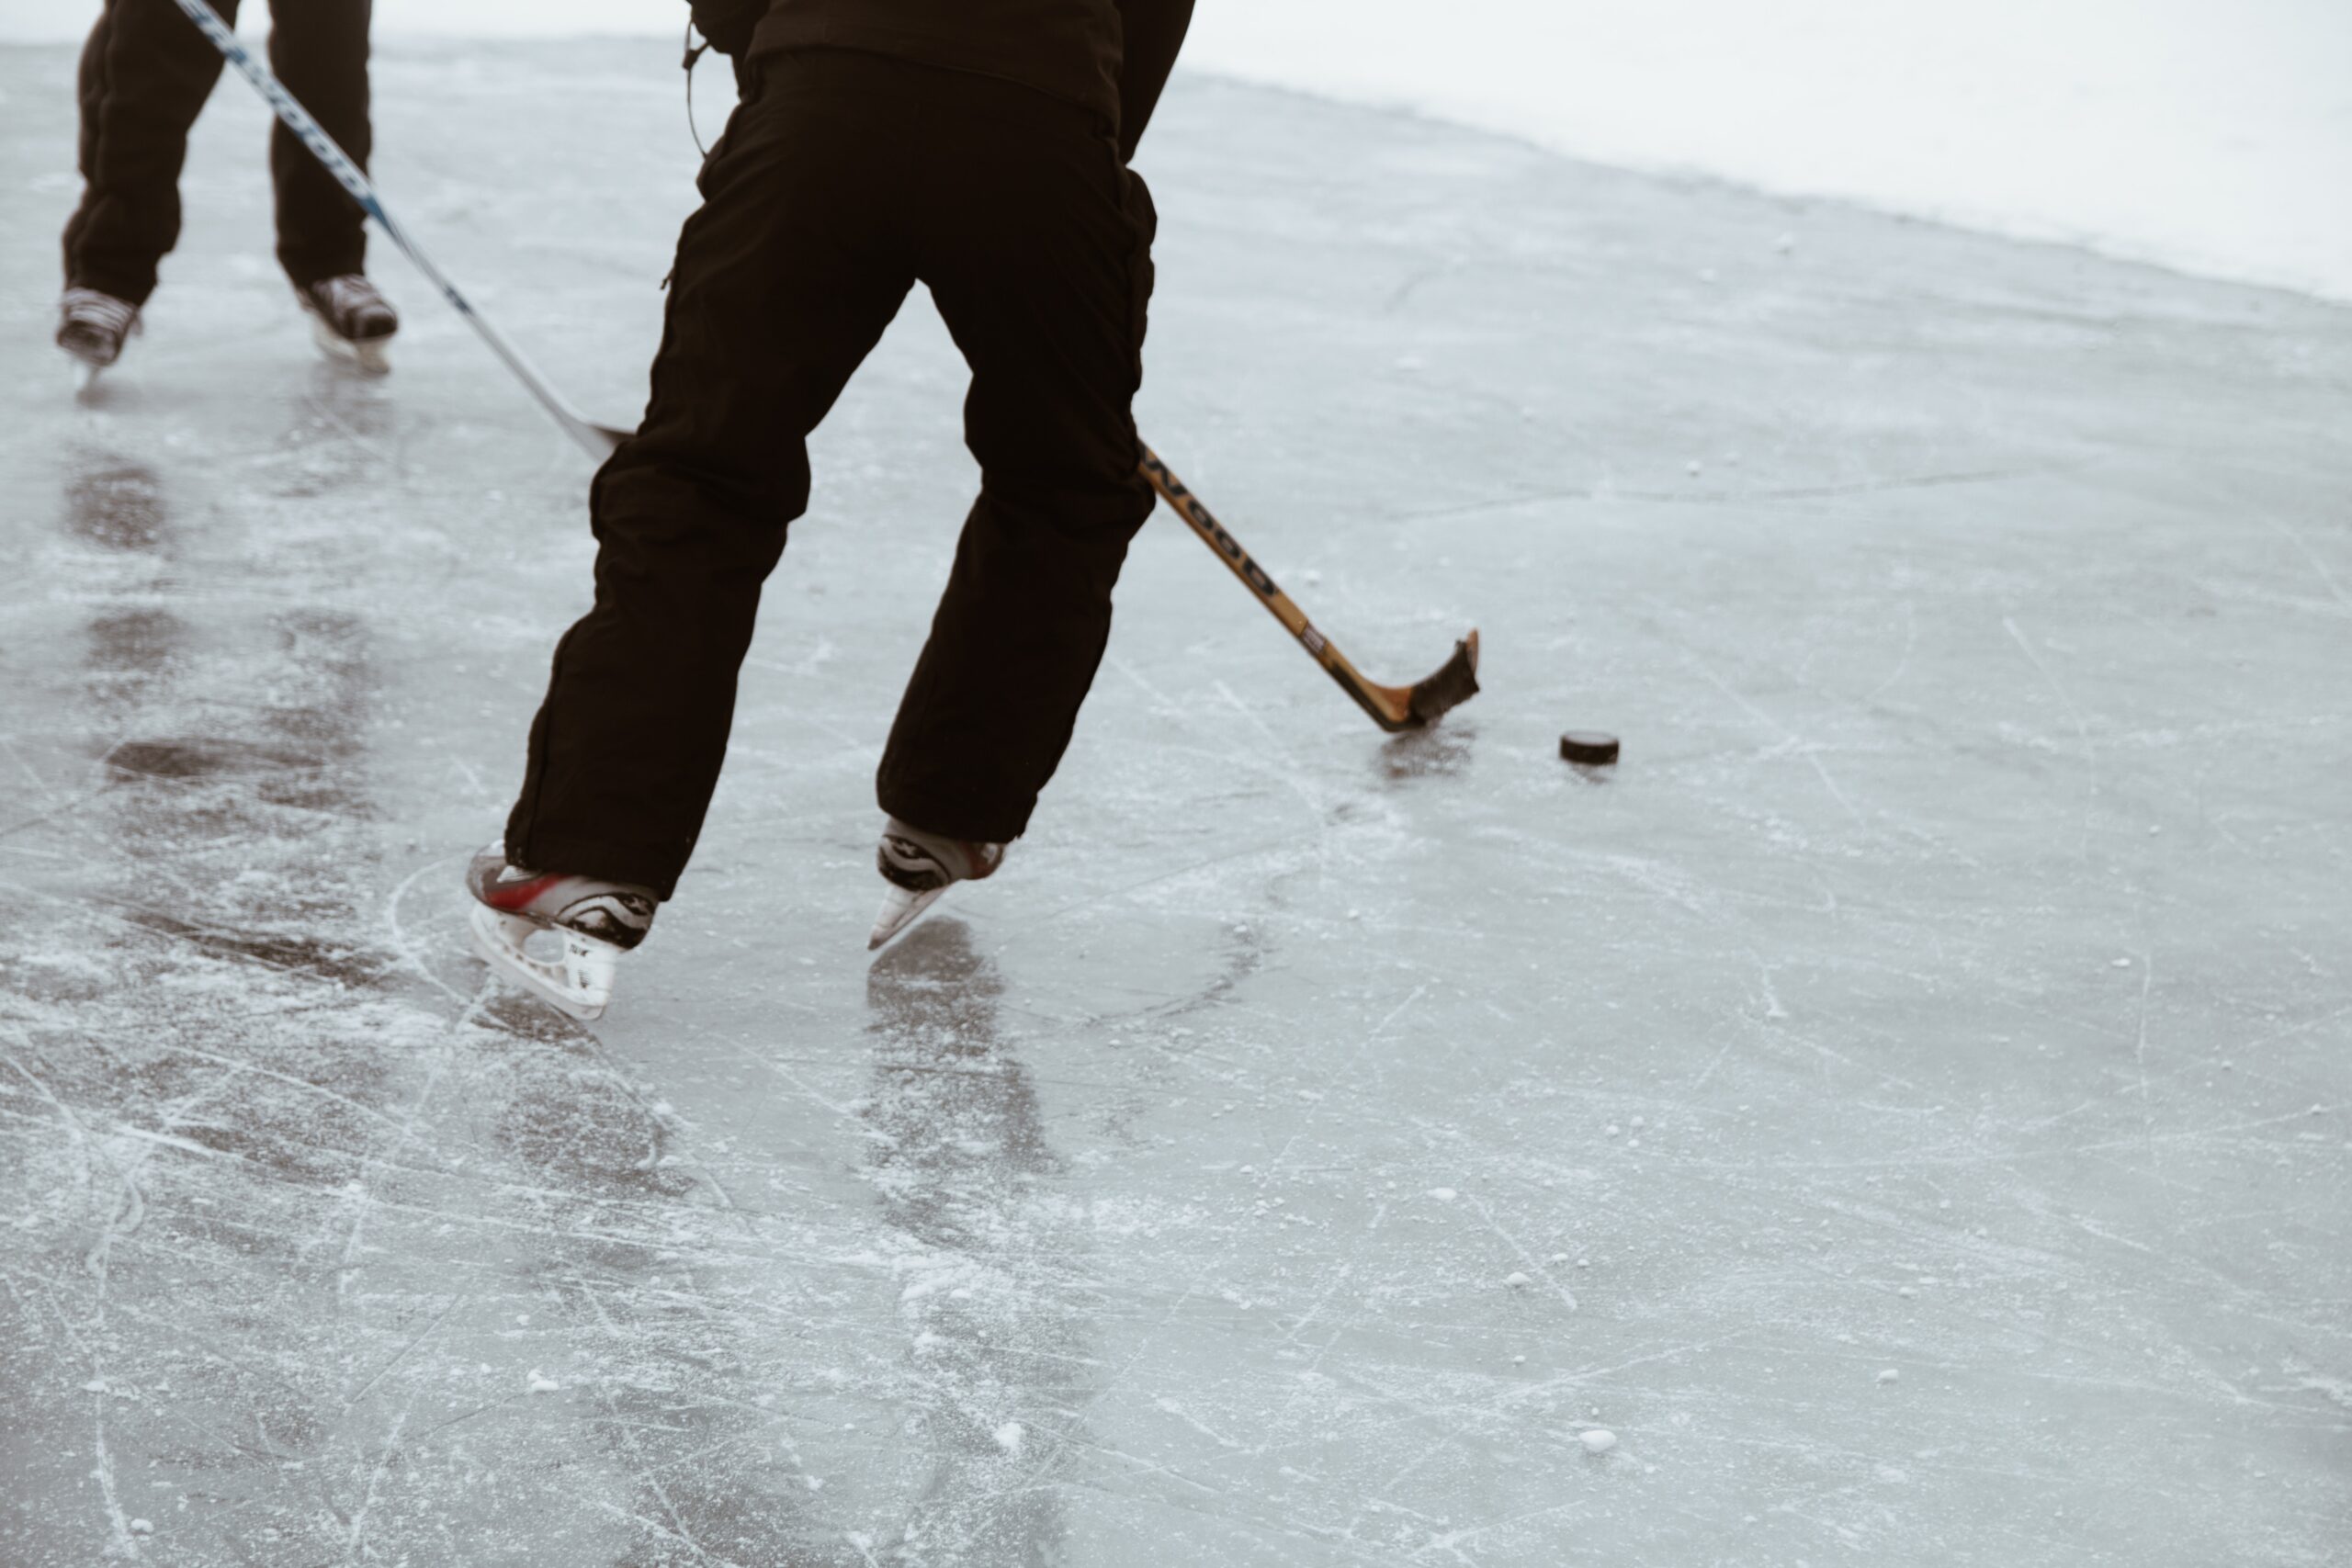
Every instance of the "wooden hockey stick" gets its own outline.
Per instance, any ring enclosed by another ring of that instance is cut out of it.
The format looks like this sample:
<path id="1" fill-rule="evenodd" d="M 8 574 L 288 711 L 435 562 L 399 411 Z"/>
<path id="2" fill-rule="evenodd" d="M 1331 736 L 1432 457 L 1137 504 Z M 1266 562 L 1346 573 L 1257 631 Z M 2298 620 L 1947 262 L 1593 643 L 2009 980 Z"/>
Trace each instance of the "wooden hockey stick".
<path id="1" fill-rule="evenodd" d="M 1151 449 L 1145 446 L 1141 468 L 1149 482 L 1337 682 L 1385 731 L 1395 732 L 1425 727 L 1477 693 L 1478 632 L 1474 628 L 1457 645 L 1452 657 L 1434 673 L 1409 687 L 1386 686 L 1366 680 L 1344 655 L 1316 628 L 1303 612 Z"/>

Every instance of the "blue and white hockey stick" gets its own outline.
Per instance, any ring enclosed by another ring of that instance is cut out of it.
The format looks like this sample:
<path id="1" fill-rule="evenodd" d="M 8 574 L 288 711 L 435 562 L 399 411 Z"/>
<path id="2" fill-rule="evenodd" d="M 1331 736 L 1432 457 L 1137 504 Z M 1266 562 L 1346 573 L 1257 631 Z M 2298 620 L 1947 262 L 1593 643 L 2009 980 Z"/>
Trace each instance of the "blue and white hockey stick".
<path id="1" fill-rule="evenodd" d="M 626 434 L 588 421 L 558 394 L 520 351 L 479 313 L 389 213 L 369 180 L 283 85 L 239 42 L 233 32 L 205 0 L 174 0 L 176 5 L 261 95 L 277 116 L 478 333 L 571 437 L 594 460 L 608 457 Z"/>

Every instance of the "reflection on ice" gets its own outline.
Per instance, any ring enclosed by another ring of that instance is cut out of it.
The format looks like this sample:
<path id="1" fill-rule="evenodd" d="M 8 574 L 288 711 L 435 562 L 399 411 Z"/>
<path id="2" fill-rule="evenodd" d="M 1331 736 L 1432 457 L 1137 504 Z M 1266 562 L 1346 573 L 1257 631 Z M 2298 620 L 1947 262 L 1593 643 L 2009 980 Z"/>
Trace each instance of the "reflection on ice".
<path id="1" fill-rule="evenodd" d="M 77 453 L 72 460 L 65 496 L 67 527 L 73 536 L 105 548 L 130 551 L 153 551 L 163 543 L 167 515 L 161 485 L 153 472 L 143 464 L 124 461 L 103 453 Z"/>
<path id="2" fill-rule="evenodd" d="M 1057 1477 L 1079 1445 L 1091 1369 L 1099 1363 L 1084 1329 L 1095 1290 L 1085 1270 L 1085 1234 L 1055 1193 L 1060 1165 L 1047 1146 L 1035 1089 L 995 1022 L 1001 982 L 958 919 L 945 915 L 920 926 L 875 965 L 867 983 L 874 1082 L 859 1115 L 870 1131 L 864 1173 L 881 1199 L 885 1245 L 896 1245 L 917 1398 L 901 1429 L 911 1497 L 905 1529 L 883 1560 L 1015 1566 L 1060 1561 L 1066 1528 Z"/>
<path id="3" fill-rule="evenodd" d="M 1475 753 L 1477 730 L 1476 716 L 1456 711 L 1433 727 L 1394 734 L 1380 745 L 1378 755 L 1382 776 L 1392 784 L 1427 778 L 1449 779 L 1460 777 L 1470 765 Z"/>

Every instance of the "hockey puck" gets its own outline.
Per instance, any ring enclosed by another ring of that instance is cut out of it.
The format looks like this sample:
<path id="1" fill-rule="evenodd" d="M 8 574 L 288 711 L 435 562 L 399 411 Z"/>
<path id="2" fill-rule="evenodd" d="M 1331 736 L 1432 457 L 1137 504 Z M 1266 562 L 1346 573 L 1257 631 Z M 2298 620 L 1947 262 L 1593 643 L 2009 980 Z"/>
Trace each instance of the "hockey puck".
<path id="1" fill-rule="evenodd" d="M 1569 762 L 1591 765 L 1611 764 L 1617 761 L 1621 744 L 1616 737 L 1599 732 L 1571 731 L 1561 734 L 1559 744 L 1560 757 Z"/>

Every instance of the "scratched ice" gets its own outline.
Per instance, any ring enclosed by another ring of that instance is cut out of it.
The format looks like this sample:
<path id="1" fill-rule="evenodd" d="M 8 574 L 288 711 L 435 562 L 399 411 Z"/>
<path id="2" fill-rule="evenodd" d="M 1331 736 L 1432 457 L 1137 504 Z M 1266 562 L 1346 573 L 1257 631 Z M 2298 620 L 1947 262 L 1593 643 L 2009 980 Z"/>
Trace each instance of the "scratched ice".
<path id="1" fill-rule="evenodd" d="M 1146 533 L 1081 738 L 1011 866 L 868 972 L 872 766 L 969 491 L 953 348 L 917 300 L 817 442 L 818 500 L 775 580 L 702 855 L 603 1025 L 581 1031 L 491 988 L 459 942 L 456 868 L 503 812 L 551 645 L 587 588 L 582 466 L 393 255 L 376 258 L 410 320 L 390 379 L 354 382 L 315 362 L 269 262 L 258 108 L 224 85 L 190 159 L 187 236 L 124 367 L 79 408 L 40 341 L 70 166 L 70 51 L 0 51 L 0 263 L 6 309 L 0 858 L 0 1556 L 13 1568 L 93 1564 L 1270 1564 L 2329 1563 L 2352 1554 L 2349 722 L 2352 718 L 2352 316 L 2308 302 L 1858 213 L 1607 173 L 1433 125 L 1184 79 L 1148 153 L 1164 214 L 1146 432 L 1368 670 L 1407 679 L 1481 626 L 1487 691 L 1433 735 L 1383 741 L 1172 521 Z M 388 49 L 379 77 L 383 184 L 454 275 L 588 407 L 626 418 L 656 335 L 667 238 L 693 198 L 666 51 L 605 43 L 512 50 L 492 79 L 428 48 Z M 1625 736 L 1614 773 L 1573 772 L 1551 750 L 1571 726 Z"/>

